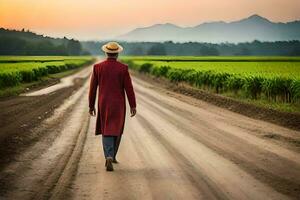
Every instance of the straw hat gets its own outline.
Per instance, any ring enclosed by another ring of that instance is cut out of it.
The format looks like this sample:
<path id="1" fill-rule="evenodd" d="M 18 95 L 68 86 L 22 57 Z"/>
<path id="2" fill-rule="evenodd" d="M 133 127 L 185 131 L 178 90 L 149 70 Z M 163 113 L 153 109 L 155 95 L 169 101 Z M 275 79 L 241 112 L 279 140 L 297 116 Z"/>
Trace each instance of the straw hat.
<path id="1" fill-rule="evenodd" d="M 123 47 L 116 42 L 110 42 L 106 43 L 106 44 L 102 46 L 102 50 L 107 53 L 120 53 L 123 49 Z"/>

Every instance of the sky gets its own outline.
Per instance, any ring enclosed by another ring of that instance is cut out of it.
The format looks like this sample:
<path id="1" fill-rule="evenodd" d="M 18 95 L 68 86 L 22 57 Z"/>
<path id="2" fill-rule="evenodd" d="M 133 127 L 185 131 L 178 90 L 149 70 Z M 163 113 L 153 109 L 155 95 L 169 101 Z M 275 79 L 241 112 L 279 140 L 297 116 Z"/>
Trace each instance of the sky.
<path id="1" fill-rule="evenodd" d="M 286 22 L 296 20 L 300 20 L 300 0 L 0 0 L 0 27 L 12 29 L 20 29 L 24 28 L 42 34 L 55 37 L 61 37 L 65 36 L 72 38 L 83 40 L 98 40 L 110 38 L 123 34 L 135 28 L 149 26 L 160 23 L 172 23 L 184 27 L 197 25 L 204 22 L 219 21 L 224 21 L 228 22 L 238 20 L 256 14 L 263 16 L 274 22 Z"/>

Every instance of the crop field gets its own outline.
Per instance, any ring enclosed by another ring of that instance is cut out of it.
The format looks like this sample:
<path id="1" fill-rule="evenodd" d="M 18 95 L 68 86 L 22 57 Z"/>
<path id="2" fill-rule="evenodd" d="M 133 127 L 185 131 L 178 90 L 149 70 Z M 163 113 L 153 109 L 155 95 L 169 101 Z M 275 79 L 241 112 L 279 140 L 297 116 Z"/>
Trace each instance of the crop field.
<path id="1" fill-rule="evenodd" d="M 181 61 L 188 62 L 192 61 L 215 62 L 231 62 L 229 61 L 236 62 L 258 62 L 262 61 L 269 62 L 300 62 L 300 57 L 274 56 L 128 56 L 124 57 L 121 57 L 125 60 L 133 60 L 137 61 L 138 60 L 143 61 L 147 60 L 148 61 L 161 61 L 172 62 Z"/>
<path id="2" fill-rule="evenodd" d="M 94 59 L 91 57 L 81 56 L 77 57 L 49 56 L 0 56 L 0 88 L 6 88 L 18 85 L 21 83 L 28 83 L 34 81 L 36 81 L 49 74 L 53 74 L 61 72 L 68 70 L 75 69 L 84 65 L 90 64 Z"/>
<path id="3" fill-rule="evenodd" d="M 195 87 L 213 90 L 217 93 L 232 92 L 237 95 L 244 95 L 249 98 L 256 99 L 267 99 L 268 101 L 290 103 L 299 102 L 300 98 L 300 57 L 179 57 L 173 56 L 169 57 L 157 56 L 150 56 L 148 57 L 123 57 L 122 60 L 128 63 L 130 67 L 145 73 L 150 73 L 155 76 L 160 77 L 164 77 L 176 83 L 183 81 L 188 83 Z"/>

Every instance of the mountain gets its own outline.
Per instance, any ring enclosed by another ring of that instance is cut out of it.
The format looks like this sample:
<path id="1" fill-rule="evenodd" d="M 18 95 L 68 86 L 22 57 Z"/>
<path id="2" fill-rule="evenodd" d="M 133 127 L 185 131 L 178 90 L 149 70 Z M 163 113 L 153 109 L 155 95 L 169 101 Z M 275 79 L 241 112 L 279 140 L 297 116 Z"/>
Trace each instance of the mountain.
<path id="1" fill-rule="evenodd" d="M 236 43 L 241 42 L 250 42 L 254 40 L 267 41 L 281 41 L 300 40 L 300 21 L 295 21 L 284 23 L 278 23 L 272 22 L 265 18 L 258 15 L 253 15 L 249 17 L 238 21 L 229 22 L 229 23 L 221 21 L 217 22 L 204 23 L 193 27 L 180 27 L 170 23 L 162 24 L 158 24 L 148 27 L 134 29 L 128 33 L 119 36 L 115 38 L 116 40 L 129 41 L 142 41 L 159 42 L 163 41 L 186 42 L 190 41 L 197 42 L 219 43 L 224 42 Z"/>

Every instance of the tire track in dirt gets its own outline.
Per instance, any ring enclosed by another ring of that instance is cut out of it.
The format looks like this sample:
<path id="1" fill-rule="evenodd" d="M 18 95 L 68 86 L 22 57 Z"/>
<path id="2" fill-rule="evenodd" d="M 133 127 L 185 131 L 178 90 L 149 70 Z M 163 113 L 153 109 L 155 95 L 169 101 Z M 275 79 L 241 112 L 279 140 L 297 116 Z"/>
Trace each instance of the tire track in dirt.
<path id="1" fill-rule="evenodd" d="M 192 165 L 187 166 L 173 154 L 170 154 L 160 142 L 154 137 L 136 120 L 131 120 L 131 122 L 125 126 L 125 131 L 128 135 L 124 137 L 120 148 L 119 159 L 121 163 L 116 165 L 114 173 L 107 173 L 104 169 L 104 161 L 101 150 L 101 137 L 94 137 L 94 121 L 91 125 L 90 136 L 88 136 L 87 142 L 78 170 L 77 177 L 71 191 L 72 195 L 70 199 L 185 199 L 220 199 L 221 195 L 217 198 L 215 197 L 217 192 L 211 192 L 211 190 L 203 178 L 195 177 L 192 170 Z M 222 199 L 226 199 L 224 196 Z"/>
<path id="2" fill-rule="evenodd" d="M 204 121 L 202 119 L 201 123 L 205 122 L 211 125 L 214 121 L 213 120 L 221 121 L 229 125 L 235 126 L 243 129 L 249 131 L 253 135 L 259 136 L 265 139 L 271 135 L 279 136 L 273 138 L 281 139 L 279 138 L 285 139 L 277 142 L 281 142 L 281 146 L 285 142 L 289 143 L 284 147 L 290 148 L 295 147 L 291 149 L 300 152 L 300 146 L 298 145 L 300 141 L 300 136 L 299 131 L 291 130 L 277 125 L 247 117 L 234 112 L 229 111 L 210 104 L 206 102 L 187 96 L 172 92 L 145 82 L 139 79 L 133 78 L 137 84 L 135 89 L 140 91 L 141 95 L 161 104 L 165 107 L 171 110 L 175 110 L 189 117 L 193 116 L 196 117 L 202 114 L 212 118 L 212 121 L 208 122 L 208 120 Z M 198 114 L 193 110 L 194 106 L 202 109 L 197 109 Z M 140 86 L 142 86 L 142 90 L 138 90 Z M 182 101 L 186 103 L 187 104 L 182 104 Z M 152 93 L 155 91 L 157 93 Z M 174 100 L 179 99 L 176 101 Z"/>
<path id="3" fill-rule="evenodd" d="M 253 120 L 235 113 L 230 112 L 200 101 L 200 106 L 194 104 L 194 102 L 186 103 L 189 99 L 182 101 L 183 95 L 177 98 L 168 92 L 133 77 L 137 97 L 138 111 L 136 118 L 130 118 L 127 114 L 124 134 L 118 156 L 120 163 L 115 165 L 115 172 L 105 172 L 101 140 L 101 136 L 94 137 L 95 119 L 91 120 L 87 139 L 75 179 L 69 191 L 71 199 L 192 199 L 297 199 L 299 182 L 299 153 L 295 147 L 287 148 L 283 145 L 264 139 L 259 135 L 269 132 L 275 132 L 285 136 L 297 139 L 297 132 L 261 121 Z"/>
<path id="4" fill-rule="evenodd" d="M 174 152 L 178 151 L 187 159 L 188 159 L 198 172 L 206 175 L 212 183 L 218 185 L 214 188 L 221 191 L 230 199 L 287 199 L 285 197 L 255 179 L 228 160 L 217 154 L 212 150 L 199 143 L 193 139 L 188 137 L 175 126 L 162 117 L 155 115 L 148 108 L 147 114 L 143 113 L 144 123 L 153 128 L 152 134 L 159 136 L 163 144 L 168 144 L 172 146 Z"/>
<path id="5" fill-rule="evenodd" d="M 300 192 L 299 190 L 300 186 L 300 166 L 292 160 L 289 160 L 276 154 L 263 149 L 259 146 L 255 146 L 251 144 L 246 140 L 232 135 L 224 130 L 216 128 L 211 125 L 210 126 L 199 118 L 183 115 L 183 113 L 178 113 L 175 108 L 166 110 L 165 108 L 159 105 L 147 96 L 145 99 L 141 94 L 139 99 L 141 104 L 151 107 L 151 110 L 156 113 L 157 116 L 162 116 L 177 127 L 177 128 L 188 136 L 212 149 L 229 160 L 231 160 L 256 178 L 268 184 L 273 187 L 278 191 L 294 197 L 298 197 Z M 289 166 L 289 170 L 286 170 L 286 166 Z M 162 100 L 158 102 L 161 104 Z"/>
<path id="6" fill-rule="evenodd" d="M 33 132 L 45 131 L 48 133 L 41 140 L 28 148 L 18 156 L 21 161 L 11 163 L 2 170 L 0 176 L 4 184 L 9 184 L 5 191 L 1 194 L 1 198 L 6 199 L 46 199 L 50 198 L 52 190 L 59 179 L 73 151 L 78 138 L 79 134 L 82 129 L 82 119 L 88 118 L 88 114 L 86 111 L 87 105 L 86 96 L 88 85 L 88 81 L 87 83 L 75 93 L 64 101 L 62 105 L 55 110 L 52 116 L 41 123 Z"/>
<path id="7" fill-rule="evenodd" d="M 213 183 L 209 182 L 209 179 L 203 174 L 199 174 L 195 173 L 194 166 L 186 159 L 176 152 L 170 151 L 170 147 L 163 144 L 160 138 L 153 136 L 151 126 L 147 126 L 148 124 L 142 122 L 138 114 L 137 121 L 132 121 L 129 130 L 134 130 L 134 134 L 130 131 L 130 138 L 134 144 L 141 144 L 139 145 L 135 145 L 136 152 L 140 155 L 140 158 L 146 161 L 145 166 L 150 167 L 154 171 L 150 174 L 145 174 L 152 192 L 153 199 L 181 199 L 185 198 L 190 199 L 220 199 L 221 197 L 226 198 L 218 191 L 214 190 Z M 154 189 L 154 185 L 156 185 L 158 181 L 153 181 L 153 175 L 156 174 L 156 178 L 161 182 L 167 182 L 165 179 L 172 182 Z M 190 193 L 195 195 L 188 197 Z M 173 194 L 173 196 L 167 196 L 167 194 Z M 177 192 L 181 190 L 181 193 Z"/>

